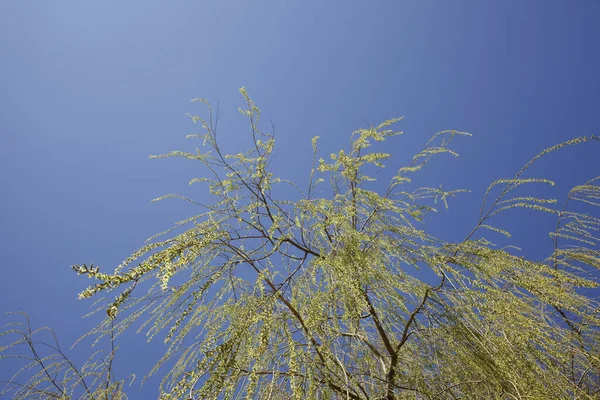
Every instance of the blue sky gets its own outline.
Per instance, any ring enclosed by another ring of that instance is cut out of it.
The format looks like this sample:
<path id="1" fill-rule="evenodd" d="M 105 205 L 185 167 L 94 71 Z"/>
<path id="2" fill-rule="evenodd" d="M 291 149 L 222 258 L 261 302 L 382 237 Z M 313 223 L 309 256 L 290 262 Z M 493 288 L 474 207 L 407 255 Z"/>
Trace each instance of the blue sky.
<path id="1" fill-rule="evenodd" d="M 400 162 L 407 161 L 437 130 L 454 129 L 471 132 L 474 137 L 457 139 L 454 147 L 462 156 L 457 160 L 446 157 L 434 163 L 422 176 L 424 184 L 444 183 L 445 187 L 472 189 L 429 223 L 432 230 L 449 239 L 460 240 L 473 226 L 484 190 L 492 180 L 510 176 L 541 149 L 576 136 L 600 133 L 600 56 L 598 51 L 600 3 L 594 0 L 566 1 L 301 1 L 100 1 L 0 1 L 0 248 L 1 252 L 0 311 L 27 310 L 36 326 L 51 325 L 67 346 L 95 322 L 80 319 L 90 303 L 75 300 L 78 292 L 90 283 L 70 270 L 71 264 L 91 262 L 110 270 L 148 237 L 194 212 L 189 206 L 176 202 L 150 203 L 150 199 L 172 191 L 203 197 L 202 186 L 187 188 L 187 182 L 203 172 L 190 162 L 150 160 L 146 156 L 191 146 L 184 135 L 198 131 L 184 114 L 205 111 L 190 99 L 198 97 L 220 101 L 222 146 L 237 149 L 249 139 L 243 118 L 235 110 L 244 103 L 236 89 L 244 85 L 268 119 L 274 122 L 277 141 L 275 172 L 290 179 L 305 179 L 310 165 L 310 138 L 319 134 L 322 156 L 346 146 L 351 131 L 396 116 L 406 116 L 398 127 L 406 133 L 388 144 Z M 553 154 L 530 171 L 532 176 L 552 177 L 558 183 L 553 194 L 563 199 L 570 187 L 600 174 L 600 143 L 595 143 Z M 529 257 L 544 257 L 550 243 L 546 233 L 555 222 L 548 216 L 516 211 L 499 225 L 513 229 L 514 240 Z M 160 347 L 147 344 L 144 335 L 124 335 L 117 373 L 144 375 L 159 355 Z M 131 390 L 130 399 L 156 397 L 151 384 L 142 392 Z M 86 343 L 70 354 L 79 361 L 88 353 Z M 9 371 L 6 364 L 0 365 L 0 379 L 7 379 Z"/>

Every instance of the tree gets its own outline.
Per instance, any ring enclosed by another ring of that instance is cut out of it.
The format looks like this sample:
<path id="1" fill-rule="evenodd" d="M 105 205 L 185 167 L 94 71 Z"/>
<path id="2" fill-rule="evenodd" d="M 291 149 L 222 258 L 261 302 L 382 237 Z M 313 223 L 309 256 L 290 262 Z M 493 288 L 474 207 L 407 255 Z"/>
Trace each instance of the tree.
<path id="1" fill-rule="evenodd" d="M 176 224 L 174 228 L 155 236 L 109 274 L 87 264 L 72 266 L 77 273 L 93 278 L 98 282 L 81 293 L 79 298 L 89 298 L 105 292 L 118 291 L 117 297 L 102 307 L 107 316 L 90 335 L 115 337 L 139 320 L 152 338 L 163 334 L 168 349 L 151 373 L 168 364 L 161 386 L 162 399 L 444 399 L 469 398 L 542 399 L 593 399 L 600 393 L 600 338 L 597 291 L 600 254 L 597 247 L 600 218 L 572 209 L 575 202 L 594 208 L 600 197 L 599 176 L 572 189 L 563 206 L 555 207 L 556 200 L 515 194 L 515 189 L 534 184 L 553 185 L 548 179 L 526 177 L 529 167 L 544 155 L 564 147 L 599 139 L 593 136 L 576 138 L 542 151 L 509 179 L 499 179 L 490 184 L 471 232 L 461 242 L 448 242 L 425 231 L 424 219 L 442 202 L 462 191 L 423 187 L 414 189 L 410 179 L 435 156 L 446 153 L 457 156 L 449 145 L 464 132 L 446 131 L 435 134 L 409 165 L 400 168 L 384 191 L 370 190 L 371 175 L 392 154 L 372 151 L 374 146 L 399 134 L 390 129 L 400 118 L 352 133 L 350 150 L 333 153 L 328 161 L 318 158 L 317 137 L 311 139 L 314 153 L 308 188 L 277 177 L 270 166 L 275 137 L 259 128 L 260 111 L 242 88 L 247 108 L 239 111 L 248 119 L 254 146 L 246 153 L 226 154 L 219 145 L 215 126 L 218 119 L 207 100 L 195 99 L 208 107 L 207 118 L 191 117 L 205 132 L 196 136 L 207 150 L 175 151 L 154 158 L 183 157 L 205 165 L 207 176 L 189 182 L 206 184 L 217 201 L 206 205 L 176 194 L 156 199 L 177 198 L 196 204 L 202 212 Z M 32 398 L 36 389 L 40 398 L 124 398 L 122 381 L 114 382 L 109 369 L 114 351 L 82 373 L 66 362 L 54 367 L 32 360 L 42 372 L 15 393 L 15 398 Z M 514 255 L 511 247 L 500 248 L 480 234 L 485 230 L 510 237 L 509 233 L 493 225 L 499 215 L 519 207 L 554 214 L 557 229 L 550 234 L 555 250 L 542 262 Z M 54 369 L 69 370 L 62 382 L 52 378 Z M 32 331 L 23 329 L 21 343 L 31 343 Z M 92 391 L 84 384 L 89 376 L 97 376 Z"/>

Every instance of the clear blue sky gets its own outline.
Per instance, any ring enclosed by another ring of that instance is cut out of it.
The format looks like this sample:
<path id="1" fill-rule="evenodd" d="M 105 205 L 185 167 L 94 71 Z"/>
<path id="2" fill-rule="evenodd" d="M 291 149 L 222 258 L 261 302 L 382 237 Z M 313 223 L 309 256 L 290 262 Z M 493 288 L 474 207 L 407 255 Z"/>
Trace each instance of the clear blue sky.
<path id="1" fill-rule="evenodd" d="M 222 145 L 236 148 L 249 137 L 242 118 L 235 110 L 244 104 L 236 89 L 244 85 L 262 110 L 265 119 L 272 118 L 277 136 L 276 172 L 292 179 L 304 179 L 310 160 L 310 138 L 319 134 L 323 156 L 346 146 L 351 130 L 396 116 L 407 117 L 398 127 L 406 133 L 388 146 L 403 161 L 418 150 L 433 133 L 448 128 L 471 132 L 475 137 L 457 140 L 458 160 L 446 157 L 423 174 L 423 183 L 468 188 L 473 191 L 450 204 L 452 209 L 431 221 L 431 228 L 446 238 L 459 240 L 471 229 L 484 190 L 493 179 L 508 177 L 541 149 L 573 137 L 600 133 L 600 2 L 593 0 L 565 1 L 233 1 L 26 1 L 4 0 L 0 2 L 0 251 L 2 258 L 0 285 L 0 311 L 27 310 L 36 326 L 51 325 L 67 346 L 95 322 L 80 319 L 90 303 L 76 300 L 77 293 L 91 282 L 71 272 L 71 264 L 91 262 L 110 270 L 152 235 L 194 211 L 178 202 L 150 203 L 150 199 L 174 191 L 202 197 L 201 186 L 187 188 L 187 181 L 203 172 L 190 162 L 150 160 L 146 156 L 191 146 L 184 136 L 198 131 L 184 114 L 204 111 L 191 98 L 200 97 L 220 101 Z M 600 143 L 554 153 L 530 172 L 534 176 L 546 176 L 557 180 L 555 195 L 564 197 L 570 187 L 600 174 Z M 524 247 L 524 255 L 543 258 L 550 245 L 545 233 L 554 223 L 550 216 L 517 212 L 500 224 L 515 231 L 514 242 Z M 145 375 L 161 349 L 147 344 L 144 336 L 132 334 L 122 338 L 117 373 Z M 152 384 L 142 393 L 131 389 L 130 399 L 155 398 Z M 89 354 L 86 343 L 71 353 L 77 361 Z M 8 378 L 7 364 L 0 364 L 0 379 Z M 531 227 L 540 229 L 539 236 L 531 235 Z"/>

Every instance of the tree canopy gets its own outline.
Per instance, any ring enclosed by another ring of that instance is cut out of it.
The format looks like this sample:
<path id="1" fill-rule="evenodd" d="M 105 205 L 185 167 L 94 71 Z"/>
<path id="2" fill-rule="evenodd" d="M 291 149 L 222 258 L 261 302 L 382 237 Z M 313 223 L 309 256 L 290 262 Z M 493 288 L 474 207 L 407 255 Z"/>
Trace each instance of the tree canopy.
<path id="1" fill-rule="evenodd" d="M 4 333 L 19 336 L 13 344 L 1 349 L 4 358 L 24 343 L 30 350 L 30 364 L 21 374 L 34 370 L 26 383 L 20 383 L 18 373 L 2 392 L 15 398 L 110 399 L 126 398 L 125 381 L 116 379 L 111 372 L 117 337 L 135 324 L 167 346 L 164 354 L 150 373 L 162 373 L 161 399 L 446 399 L 471 398 L 542 399 L 594 399 L 600 392 L 600 323 L 598 295 L 600 256 L 598 248 L 599 217 L 592 215 L 600 200 L 600 176 L 574 186 L 565 201 L 523 195 L 529 185 L 555 185 L 549 178 L 528 176 L 529 167 L 549 152 L 599 139 L 594 136 L 579 137 L 543 150 L 511 178 L 494 180 L 485 193 L 477 221 L 464 221 L 473 227 L 461 241 L 451 242 L 430 233 L 425 222 L 439 206 L 443 207 L 463 189 L 447 190 L 440 187 L 418 187 L 413 180 L 433 157 L 457 154 L 451 147 L 453 140 L 469 134 L 452 130 L 435 134 L 407 165 L 400 167 L 387 186 L 372 185 L 373 176 L 393 155 L 376 151 L 382 142 L 395 140 L 397 118 L 352 133 L 349 148 L 324 158 L 319 157 L 318 137 L 312 138 L 313 155 L 309 183 L 292 182 L 279 177 L 271 162 L 276 138 L 261 127 L 259 110 L 244 89 L 240 90 L 247 106 L 239 112 L 248 120 L 253 146 L 246 152 L 228 155 L 219 143 L 216 127 L 218 116 L 204 99 L 195 99 L 207 107 L 206 117 L 190 116 L 204 133 L 187 136 L 203 144 L 195 152 L 173 151 L 153 158 L 182 157 L 204 165 L 206 174 L 189 182 L 206 186 L 215 202 L 205 204 L 175 193 L 155 200 L 175 198 L 195 204 L 201 211 L 154 237 L 111 272 L 86 264 L 72 266 L 75 271 L 96 281 L 78 296 L 85 299 L 116 291 L 96 305 L 105 314 L 101 323 L 86 336 L 109 337 L 113 346 L 108 353 L 94 354 L 80 370 L 65 356 L 56 341 L 47 357 L 36 351 L 35 331 L 20 319 Z M 501 247 L 492 241 L 510 233 L 495 226 L 502 215 L 518 207 L 553 214 L 557 226 L 550 236 L 554 250 L 542 261 L 520 256 L 511 246 Z"/>

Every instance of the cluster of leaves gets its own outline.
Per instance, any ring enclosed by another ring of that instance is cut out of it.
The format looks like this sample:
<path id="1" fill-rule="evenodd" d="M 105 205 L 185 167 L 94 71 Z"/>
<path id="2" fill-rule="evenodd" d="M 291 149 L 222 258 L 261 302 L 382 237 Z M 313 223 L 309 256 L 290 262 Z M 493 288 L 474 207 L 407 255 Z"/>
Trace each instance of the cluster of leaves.
<path id="1" fill-rule="evenodd" d="M 318 158 L 317 137 L 312 140 L 314 155 L 307 189 L 275 176 L 270 167 L 275 136 L 259 129 L 260 111 L 242 88 L 247 108 L 239 111 L 248 119 L 254 145 L 247 153 L 224 154 L 219 145 L 210 103 L 197 99 L 208 107 L 208 118 L 191 117 L 205 132 L 191 137 L 202 140 L 203 148 L 192 152 L 174 151 L 154 158 L 183 157 L 204 164 L 207 176 L 194 179 L 189 184 L 204 183 L 217 201 L 206 205 L 180 195 L 168 195 L 156 200 L 179 198 L 202 207 L 202 211 L 158 235 L 124 261 L 113 273 L 102 273 L 95 266 L 74 266 L 74 270 L 99 282 L 79 294 L 84 299 L 105 291 L 120 290 L 116 298 L 106 308 L 108 317 L 89 335 L 120 334 L 138 320 L 151 338 L 164 334 L 167 351 L 150 373 L 169 363 L 160 387 L 162 399 L 410 399 L 485 398 L 537 399 L 560 398 L 593 399 L 600 393 L 600 304 L 594 296 L 600 264 L 597 233 L 600 219 L 570 209 L 574 201 L 597 207 L 600 194 L 599 177 L 573 188 L 562 210 L 553 208 L 556 200 L 514 195 L 516 188 L 533 184 L 554 185 L 550 180 L 524 177 L 531 164 L 549 152 L 598 138 L 583 136 L 544 150 L 510 179 L 496 180 L 487 190 L 478 221 L 462 242 L 447 242 L 424 231 L 424 217 L 461 191 L 424 187 L 412 189 L 411 178 L 438 154 L 458 155 L 448 146 L 464 132 L 446 131 L 436 134 L 407 166 L 400 168 L 384 191 L 368 190 L 369 172 L 381 167 L 392 154 L 372 151 L 374 145 L 401 134 L 389 129 L 398 119 L 352 133 L 350 150 L 332 154 L 329 161 Z M 553 252 L 543 263 L 513 255 L 508 247 L 501 249 L 479 234 L 484 228 L 510 237 L 510 233 L 491 224 L 497 215 L 515 208 L 527 208 L 557 215 Z M 275 198 L 274 185 L 288 185 L 286 191 L 293 200 Z M 149 280 L 148 293 L 133 298 L 137 284 Z M 184 233 L 171 233 L 184 226 Z"/>

